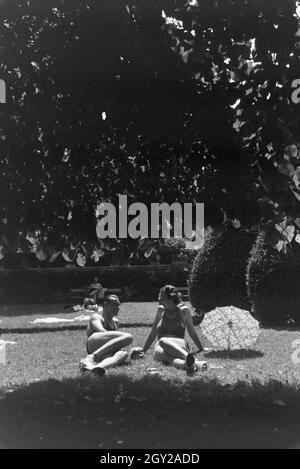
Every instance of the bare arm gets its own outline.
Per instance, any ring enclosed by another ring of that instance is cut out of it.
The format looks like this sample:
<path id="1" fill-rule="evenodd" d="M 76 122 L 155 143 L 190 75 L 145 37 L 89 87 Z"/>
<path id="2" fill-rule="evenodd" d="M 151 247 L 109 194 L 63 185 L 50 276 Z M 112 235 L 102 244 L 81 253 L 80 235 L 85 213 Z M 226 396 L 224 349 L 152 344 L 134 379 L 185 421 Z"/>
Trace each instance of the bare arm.
<path id="1" fill-rule="evenodd" d="M 143 352 L 146 353 L 146 352 L 151 346 L 155 339 L 157 335 L 157 326 L 162 316 L 164 310 L 162 306 L 158 306 L 157 312 L 150 332 L 146 340 L 145 344 L 143 348 Z"/>
<path id="2" fill-rule="evenodd" d="M 188 332 L 191 338 L 197 347 L 198 351 L 202 351 L 203 347 L 194 326 L 191 313 L 188 307 L 184 307 L 180 312 L 182 318 L 185 323 Z"/>
<path id="3" fill-rule="evenodd" d="M 115 325 L 116 327 L 116 331 L 120 330 L 119 329 L 119 320 L 116 318 L 114 318 Z"/>
<path id="4" fill-rule="evenodd" d="M 96 332 L 106 332 L 105 328 L 104 328 L 101 320 L 99 314 L 95 313 L 91 316 L 89 325 L 92 330 Z"/>

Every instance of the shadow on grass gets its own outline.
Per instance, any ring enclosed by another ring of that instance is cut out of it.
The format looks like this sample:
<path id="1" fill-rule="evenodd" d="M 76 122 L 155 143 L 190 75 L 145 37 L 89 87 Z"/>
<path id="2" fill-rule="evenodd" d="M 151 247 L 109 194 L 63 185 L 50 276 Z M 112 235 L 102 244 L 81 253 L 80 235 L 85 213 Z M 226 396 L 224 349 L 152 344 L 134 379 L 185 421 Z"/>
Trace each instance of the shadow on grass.
<path id="1" fill-rule="evenodd" d="M 300 431 L 300 401 L 299 388 L 273 381 L 263 384 L 259 382 L 239 382 L 233 386 L 228 385 L 224 386 L 215 380 L 187 378 L 185 382 L 164 379 L 160 376 L 145 376 L 140 379 L 134 379 L 124 374 L 118 375 L 108 374 L 101 379 L 86 376 L 61 381 L 51 380 L 40 382 L 17 388 L 6 394 L 0 394 L 0 443 L 3 448 L 161 448 L 282 448 L 293 447 L 298 444 Z"/>
<path id="2" fill-rule="evenodd" d="M 214 351 L 208 352 L 204 354 L 206 358 L 217 359 L 226 359 L 239 360 L 255 358 L 259 358 L 264 356 L 264 354 L 260 351 L 249 349 L 242 349 L 240 350 L 224 350 Z"/>
<path id="3" fill-rule="evenodd" d="M 16 318 L 20 316 L 30 316 L 37 315 L 41 317 L 46 316 L 50 316 L 60 314 L 77 313 L 73 310 L 77 302 L 67 303 L 58 300 L 47 303 L 44 302 L 40 303 L 34 303 L 30 302 L 26 303 L 0 303 L 0 318 Z M 145 315 L 149 312 L 155 316 L 157 305 L 157 298 L 148 300 L 146 298 L 142 301 L 135 301 L 134 299 L 130 299 L 130 301 L 122 301 L 122 310 L 126 309 L 141 311 L 146 310 Z"/>
<path id="4" fill-rule="evenodd" d="M 300 331 L 300 325 L 285 325 L 279 326 L 269 325 L 264 325 L 261 327 L 265 328 L 270 329 L 277 331 L 290 331 L 295 332 Z"/>
<path id="5" fill-rule="evenodd" d="M 44 303 L 12 303 L 0 304 L 0 318 L 7 318 L 23 316 L 30 316 L 34 315 L 45 316 L 53 315 L 58 313 L 62 313 L 73 312 L 72 310 L 66 311 L 63 304 L 59 302 L 52 302 L 47 304 L 43 302 Z"/>
<path id="6" fill-rule="evenodd" d="M 13 334 L 11 333 L 25 334 L 50 332 L 80 330 L 86 330 L 87 326 L 87 323 L 83 324 L 68 324 L 66 325 L 53 323 L 53 325 L 47 325 L 43 324 L 36 326 L 14 327 L 4 327 L 0 328 L 0 334 Z M 134 322 L 130 323 L 120 323 L 120 328 L 124 329 L 129 328 L 133 328 L 150 327 L 151 325 L 150 323 L 138 322 Z"/>

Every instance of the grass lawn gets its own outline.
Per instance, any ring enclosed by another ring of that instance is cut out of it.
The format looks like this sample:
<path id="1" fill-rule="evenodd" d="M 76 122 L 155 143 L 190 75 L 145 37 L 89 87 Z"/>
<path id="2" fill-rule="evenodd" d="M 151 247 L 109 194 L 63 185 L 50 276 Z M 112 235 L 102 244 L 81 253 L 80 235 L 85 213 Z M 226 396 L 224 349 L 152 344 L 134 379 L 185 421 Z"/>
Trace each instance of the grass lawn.
<path id="1" fill-rule="evenodd" d="M 64 304 L 42 305 L 33 304 L 35 305 L 0 305 L 0 331 L 35 332 L 41 330 L 61 330 L 65 328 L 84 329 L 87 323 L 77 321 L 73 323 L 66 322 L 64 323 L 44 324 L 40 323 L 32 324 L 37 318 L 52 317 L 71 319 L 82 315 L 82 312 L 75 312 L 70 309 L 64 309 Z M 157 303 L 134 302 L 136 303 L 123 303 L 119 317 L 121 325 L 126 327 L 129 325 L 137 326 L 150 325 L 155 317 Z"/>
<path id="2" fill-rule="evenodd" d="M 107 375 L 101 379 L 79 376 L 78 362 L 84 355 L 85 337 L 84 324 L 79 324 L 77 328 L 61 323 L 52 328 L 48 325 L 40 325 L 35 329 L 28 323 L 36 317 L 49 316 L 74 317 L 74 313 L 63 312 L 53 308 L 47 312 L 47 305 L 35 310 L 26 307 L 14 316 L 1 314 L 0 330 L 4 331 L 0 339 L 17 342 L 6 347 L 7 363 L 0 366 L 0 448 L 183 448 L 260 447 L 264 448 L 297 447 L 300 442 L 300 365 L 293 364 L 291 357 L 293 340 L 300 339 L 300 332 L 294 331 L 263 330 L 252 351 L 234 353 L 227 357 L 221 352 L 208 352 L 199 356 L 207 360 L 209 368 L 207 372 L 197 374 L 191 378 L 186 377 L 185 372 L 161 365 L 154 361 L 150 350 L 143 359 L 113 370 L 108 370 Z M 134 345 L 142 345 L 150 329 L 143 324 L 150 324 L 155 312 L 155 303 L 129 303 L 123 305 L 119 319 L 134 337 Z M 148 368 L 156 368 L 160 374 L 152 375 Z"/>

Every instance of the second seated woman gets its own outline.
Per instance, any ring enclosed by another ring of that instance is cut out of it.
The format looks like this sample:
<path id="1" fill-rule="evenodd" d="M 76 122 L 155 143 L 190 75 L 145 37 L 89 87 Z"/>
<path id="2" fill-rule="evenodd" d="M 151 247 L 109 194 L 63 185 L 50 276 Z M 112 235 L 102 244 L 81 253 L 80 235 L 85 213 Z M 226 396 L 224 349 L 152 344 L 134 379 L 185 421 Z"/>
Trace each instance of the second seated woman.
<path id="1" fill-rule="evenodd" d="M 155 359 L 178 368 L 185 369 L 188 374 L 193 374 L 196 370 L 206 370 L 206 362 L 195 360 L 194 355 L 190 351 L 189 345 L 185 339 L 185 332 L 186 330 L 198 349 L 197 352 L 203 352 L 203 347 L 193 324 L 192 317 L 189 307 L 181 301 L 181 295 L 177 289 L 171 285 L 166 285 L 160 291 L 158 300 L 159 304 L 155 319 L 142 351 L 144 354 L 148 350 L 156 338 L 159 339 L 155 345 L 154 354 Z"/>

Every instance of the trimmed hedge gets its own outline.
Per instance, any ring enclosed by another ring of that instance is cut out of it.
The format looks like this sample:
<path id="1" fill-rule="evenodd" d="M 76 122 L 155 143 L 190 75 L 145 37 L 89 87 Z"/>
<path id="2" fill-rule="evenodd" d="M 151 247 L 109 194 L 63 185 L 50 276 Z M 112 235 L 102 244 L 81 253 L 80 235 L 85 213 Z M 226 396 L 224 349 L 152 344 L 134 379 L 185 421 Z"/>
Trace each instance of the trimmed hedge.
<path id="1" fill-rule="evenodd" d="M 246 281 L 245 281 L 247 262 L 251 248 L 255 239 L 255 234 L 240 228 L 235 228 L 228 222 L 207 234 L 204 245 L 199 251 L 193 265 L 192 271 L 189 280 L 189 291 L 191 303 L 197 312 L 207 312 L 213 309 L 217 306 L 227 306 L 232 305 L 242 308 L 249 309 L 249 303 L 247 298 Z"/>
<path id="2" fill-rule="evenodd" d="M 113 266 L 98 268 L 60 268 L 40 269 L 6 270 L 0 271 L 0 303 L 38 303 L 67 302 L 70 288 L 80 288 L 90 283 L 96 274 L 101 284 L 108 288 L 121 288 L 128 295 L 127 300 L 153 301 L 157 300 L 159 289 L 166 284 L 173 284 L 177 286 L 183 286 L 187 284 L 188 272 L 185 265 L 172 265 L 165 266 L 161 265 L 141 266 Z"/>
<path id="3" fill-rule="evenodd" d="M 262 231 L 258 236 L 252 250 L 247 269 L 247 289 L 253 315 L 259 319 L 263 325 L 274 326 L 280 326 L 289 324 L 294 325 L 300 325 L 300 246 L 296 243 L 292 243 L 289 248 L 287 254 L 280 253 L 268 243 L 267 233 Z"/>

